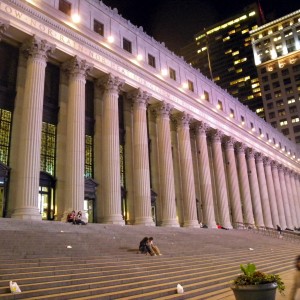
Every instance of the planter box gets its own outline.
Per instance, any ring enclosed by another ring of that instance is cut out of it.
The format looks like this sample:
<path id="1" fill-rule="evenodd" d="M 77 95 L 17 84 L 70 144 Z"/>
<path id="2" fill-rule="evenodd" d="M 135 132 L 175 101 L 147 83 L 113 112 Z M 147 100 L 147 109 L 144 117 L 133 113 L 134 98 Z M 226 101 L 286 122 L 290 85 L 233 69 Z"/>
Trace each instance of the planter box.
<path id="1" fill-rule="evenodd" d="M 242 286 L 232 285 L 231 288 L 233 290 L 236 300 L 275 300 L 277 285 L 277 283 L 267 283 L 269 284 L 252 285 L 248 285 Z"/>

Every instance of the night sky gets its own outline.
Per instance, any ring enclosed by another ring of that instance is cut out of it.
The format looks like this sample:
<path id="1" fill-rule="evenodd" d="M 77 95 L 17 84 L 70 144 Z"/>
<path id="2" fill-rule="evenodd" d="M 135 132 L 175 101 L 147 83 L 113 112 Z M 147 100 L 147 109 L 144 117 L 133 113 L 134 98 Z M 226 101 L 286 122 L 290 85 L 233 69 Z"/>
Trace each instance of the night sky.
<path id="1" fill-rule="evenodd" d="M 135 25 L 142 26 L 144 30 L 149 36 L 153 36 L 158 42 L 164 42 L 169 49 L 177 54 L 179 49 L 193 40 L 193 36 L 204 28 L 226 19 L 242 11 L 245 6 L 254 2 L 253 0 L 159 0 L 102 0 L 104 4 L 112 8 L 116 7 L 121 15 Z M 294 11 L 300 9 L 300 4 L 299 0 L 259 0 L 267 21 L 271 21 Z"/>

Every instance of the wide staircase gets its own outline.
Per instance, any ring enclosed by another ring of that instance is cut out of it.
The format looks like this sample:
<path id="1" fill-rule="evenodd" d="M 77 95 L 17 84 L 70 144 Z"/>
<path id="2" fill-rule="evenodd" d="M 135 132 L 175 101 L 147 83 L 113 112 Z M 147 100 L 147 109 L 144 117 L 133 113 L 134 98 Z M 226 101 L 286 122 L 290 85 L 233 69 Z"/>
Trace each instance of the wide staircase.
<path id="1" fill-rule="evenodd" d="M 280 273 L 287 270 L 293 270 L 294 258 L 298 255 L 299 239 L 288 239 L 259 234 L 254 230 L 197 229 L 107 225 L 101 224 L 75 225 L 58 222 L 40 221 L 25 221 L 0 218 L 0 300 L 5 299 L 124 299 L 219 299 L 232 293 L 229 287 L 230 281 L 240 272 L 239 265 L 254 262 L 260 270 L 265 272 Z M 136 253 L 139 242 L 144 236 L 153 236 L 163 255 L 159 256 L 148 256 Z M 23 292 L 14 295 L 9 292 L 9 284 L 11 280 L 17 282 Z M 177 283 L 184 287 L 184 294 L 177 294 L 176 289 Z"/>

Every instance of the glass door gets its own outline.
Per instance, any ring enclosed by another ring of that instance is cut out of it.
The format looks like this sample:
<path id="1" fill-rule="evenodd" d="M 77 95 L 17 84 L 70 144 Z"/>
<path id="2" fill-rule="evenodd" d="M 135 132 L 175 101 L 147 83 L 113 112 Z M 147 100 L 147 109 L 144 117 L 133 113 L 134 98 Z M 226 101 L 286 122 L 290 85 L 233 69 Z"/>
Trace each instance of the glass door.
<path id="1" fill-rule="evenodd" d="M 89 199 L 85 199 L 84 202 L 84 212 L 86 216 L 88 223 L 93 223 L 94 221 L 94 200 Z"/>
<path id="2" fill-rule="evenodd" d="M 3 217 L 4 213 L 4 207 L 5 203 L 4 198 L 4 187 L 2 186 L 0 186 L 0 217 Z"/>
<path id="3" fill-rule="evenodd" d="M 40 186 L 39 191 L 39 210 L 43 220 L 53 220 L 54 218 L 54 208 L 53 193 L 53 189 L 49 187 L 46 187 Z"/>

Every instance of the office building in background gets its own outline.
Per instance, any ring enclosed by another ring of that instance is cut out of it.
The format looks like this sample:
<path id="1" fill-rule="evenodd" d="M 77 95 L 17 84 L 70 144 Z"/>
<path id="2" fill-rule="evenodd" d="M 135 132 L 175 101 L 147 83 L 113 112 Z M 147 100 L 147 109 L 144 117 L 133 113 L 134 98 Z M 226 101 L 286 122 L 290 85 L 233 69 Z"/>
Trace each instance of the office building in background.
<path id="1" fill-rule="evenodd" d="M 263 23 L 264 19 L 260 7 L 256 4 L 252 4 L 244 9 L 240 14 L 231 17 L 205 29 L 196 34 L 192 43 L 181 49 L 181 54 L 185 59 L 189 63 L 195 68 L 199 68 L 201 72 L 235 97 L 241 102 L 255 112 L 261 117 L 264 117 L 264 113 L 260 88 L 251 45 L 250 31 L 255 29 Z"/>
<path id="2" fill-rule="evenodd" d="M 287 137 L 298 144 L 300 143 L 300 121 L 299 117 L 300 107 L 300 16 L 300 9 L 290 14 L 266 24 L 252 31 L 251 34 L 255 63 L 257 67 L 259 80 L 261 88 L 266 121 L 281 132 Z"/>

